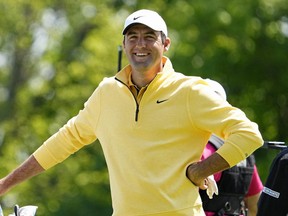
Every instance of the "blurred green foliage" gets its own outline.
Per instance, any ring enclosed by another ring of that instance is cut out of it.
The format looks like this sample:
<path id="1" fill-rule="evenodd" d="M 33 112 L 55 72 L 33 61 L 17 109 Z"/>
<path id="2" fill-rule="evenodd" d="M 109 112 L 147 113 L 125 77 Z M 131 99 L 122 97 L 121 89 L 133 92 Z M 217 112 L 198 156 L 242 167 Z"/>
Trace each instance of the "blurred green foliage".
<path id="1" fill-rule="evenodd" d="M 195 75 L 216 80 L 223 84 L 227 92 L 229 102 L 245 111 L 249 118 L 258 123 L 265 140 L 277 140 L 287 142 L 288 118 L 287 93 L 288 85 L 288 0 L 238 0 L 234 1 L 218 0 L 208 2 L 199 0 L 187 1 L 182 0 L 174 1 L 168 0 L 156 1 L 118 0 L 76 0 L 8 1 L 0 0 L 0 102 L 0 175 L 4 176 L 20 163 L 82 108 L 84 103 L 104 77 L 114 75 L 117 71 L 117 50 L 123 39 L 121 33 L 124 20 L 130 12 L 143 8 L 157 10 L 166 20 L 172 42 L 172 46 L 167 54 L 173 62 L 175 70 L 190 75 Z M 112 210 L 109 189 L 108 173 L 99 143 L 95 142 L 52 169 L 18 186 L 2 197 L 0 201 L 7 214 L 16 202 L 21 206 L 31 204 L 40 206 L 37 215 L 111 215 Z M 270 165 L 278 150 L 260 149 L 255 152 L 261 178 L 265 182 Z M 128 63 L 124 56 L 123 65 Z"/>

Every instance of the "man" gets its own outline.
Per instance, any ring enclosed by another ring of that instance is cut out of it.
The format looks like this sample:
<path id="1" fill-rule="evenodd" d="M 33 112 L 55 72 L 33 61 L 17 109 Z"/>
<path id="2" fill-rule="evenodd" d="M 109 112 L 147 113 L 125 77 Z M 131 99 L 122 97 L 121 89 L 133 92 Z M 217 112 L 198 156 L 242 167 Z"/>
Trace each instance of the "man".
<path id="1" fill-rule="evenodd" d="M 263 188 L 263 185 L 258 173 L 255 163 L 255 159 L 253 155 L 250 156 L 233 167 L 222 172 L 213 174 L 218 186 L 218 196 L 215 196 L 210 200 L 205 191 L 200 190 L 200 192 L 206 216 L 223 215 L 243 215 L 256 216 L 257 210 L 257 203 Z M 201 159 L 204 160 L 212 154 L 224 144 L 224 140 L 212 134 L 205 148 Z M 226 101 L 226 93 L 223 87 L 217 81 L 206 79 L 208 83 L 214 90 L 218 94 Z"/>
<path id="2" fill-rule="evenodd" d="M 20 166 L 0 181 L 0 194 L 6 192 L 15 185 L 56 165 L 81 148 L 99 139 L 103 150 L 109 171 L 113 211 L 113 216 L 142 215 L 150 216 L 205 215 L 198 190 L 208 188 L 206 177 L 216 172 L 229 168 L 245 158 L 262 145 L 263 141 L 259 130 L 245 115 L 242 111 L 230 105 L 215 93 L 204 80 L 198 77 L 187 77 L 180 73 L 175 72 L 169 59 L 163 55 L 169 48 L 171 42 L 168 33 L 166 24 L 160 15 L 153 11 L 147 10 L 139 10 L 128 16 L 125 22 L 123 32 L 123 46 L 130 64 L 124 68 L 114 77 L 104 79 L 85 104 L 84 109 L 51 137 Z M 202 152 L 212 132 L 225 138 L 226 142 L 217 152 L 205 160 L 199 162 Z"/>

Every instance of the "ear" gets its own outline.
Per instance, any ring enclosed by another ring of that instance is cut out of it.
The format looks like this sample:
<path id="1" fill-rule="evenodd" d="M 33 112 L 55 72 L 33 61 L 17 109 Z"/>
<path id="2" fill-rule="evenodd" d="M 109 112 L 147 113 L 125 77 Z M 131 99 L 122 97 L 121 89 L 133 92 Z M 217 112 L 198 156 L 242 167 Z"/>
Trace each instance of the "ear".
<path id="1" fill-rule="evenodd" d="M 123 38 L 122 44 L 125 49 L 125 35 Z"/>
<path id="2" fill-rule="evenodd" d="M 168 51 L 171 44 L 171 42 L 170 38 L 167 37 L 165 40 L 164 47 L 165 52 Z"/>

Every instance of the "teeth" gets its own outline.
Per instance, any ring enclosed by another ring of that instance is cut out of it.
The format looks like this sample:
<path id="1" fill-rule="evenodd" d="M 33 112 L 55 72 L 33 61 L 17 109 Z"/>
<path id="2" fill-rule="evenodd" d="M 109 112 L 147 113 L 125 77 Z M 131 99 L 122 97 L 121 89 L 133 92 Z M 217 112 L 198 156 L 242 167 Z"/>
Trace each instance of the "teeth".
<path id="1" fill-rule="evenodd" d="M 144 53 L 136 53 L 136 56 L 146 56 L 148 54 Z"/>

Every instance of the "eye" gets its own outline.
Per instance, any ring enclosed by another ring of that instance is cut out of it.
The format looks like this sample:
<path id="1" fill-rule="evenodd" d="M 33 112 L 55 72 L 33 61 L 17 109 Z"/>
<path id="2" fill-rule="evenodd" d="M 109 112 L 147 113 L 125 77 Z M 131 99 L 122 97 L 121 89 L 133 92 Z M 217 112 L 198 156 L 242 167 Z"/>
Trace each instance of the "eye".
<path id="1" fill-rule="evenodd" d="M 151 34 L 147 35 L 145 37 L 146 40 L 153 41 L 157 40 L 157 36 L 156 38 L 155 35 Z"/>
<path id="2" fill-rule="evenodd" d="M 135 35 L 130 35 L 126 38 L 131 41 L 132 40 L 136 40 L 137 38 L 137 36 Z"/>

